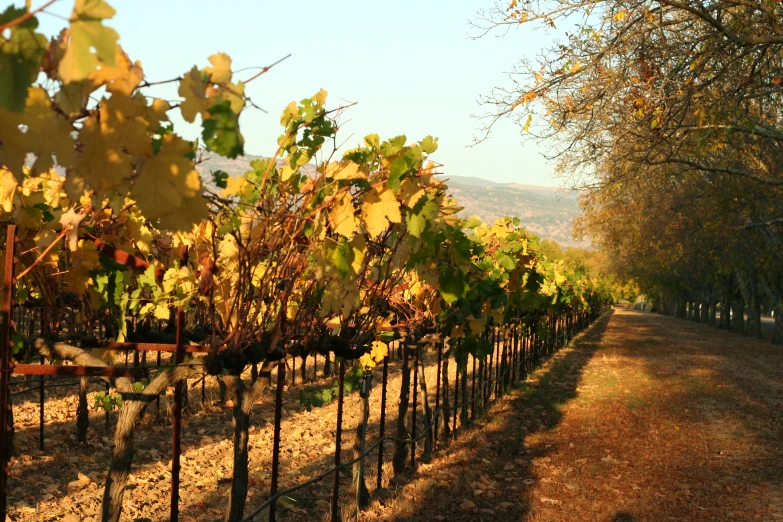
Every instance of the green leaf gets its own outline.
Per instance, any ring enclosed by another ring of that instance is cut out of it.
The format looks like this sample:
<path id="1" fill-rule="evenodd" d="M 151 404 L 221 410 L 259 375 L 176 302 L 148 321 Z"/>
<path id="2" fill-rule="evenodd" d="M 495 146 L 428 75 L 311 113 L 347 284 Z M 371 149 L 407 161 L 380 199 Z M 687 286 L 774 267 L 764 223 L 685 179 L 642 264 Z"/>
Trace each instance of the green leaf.
<path id="1" fill-rule="evenodd" d="M 103 0 L 76 0 L 71 18 L 70 32 L 71 36 L 71 41 L 60 63 L 58 71 L 64 83 L 68 83 L 83 80 L 102 63 L 109 66 L 114 66 L 117 53 L 117 42 L 119 35 L 114 29 L 104 26 L 101 21 L 115 16 L 115 10 Z"/>
<path id="2" fill-rule="evenodd" d="M 393 161 L 390 166 L 387 183 L 387 187 L 396 192 L 399 188 L 401 183 L 401 176 L 410 169 L 405 158 L 401 157 Z"/>
<path id="3" fill-rule="evenodd" d="M 333 266 L 342 273 L 347 274 L 351 269 L 351 264 L 354 257 L 353 250 L 345 237 L 341 237 L 335 248 L 332 257 Z"/>
<path id="4" fill-rule="evenodd" d="M 41 63 L 47 44 L 46 36 L 33 32 L 38 25 L 38 21 L 34 16 L 20 24 L 10 29 L 10 38 L 7 40 L 0 34 L 0 107 L 5 108 L 13 112 L 23 112 L 27 97 L 28 89 L 37 78 Z M 0 16 L 0 25 L 19 18 L 26 13 L 26 9 L 20 9 L 10 6 Z"/>
<path id="5" fill-rule="evenodd" d="M 437 150 L 438 146 L 438 139 L 431 136 L 426 136 L 420 143 L 423 150 L 426 154 L 432 154 Z"/>
<path id="6" fill-rule="evenodd" d="M 156 270 L 154 265 L 150 265 L 145 271 L 142 275 L 138 276 L 137 280 L 139 285 L 143 287 L 153 287 L 157 286 L 156 283 L 155 274 Z"/>
<path id="7" fill-rule="evenodd" d="M 407 224 L 408 232 L 413 236 L 419 238 L 425 229 L 427 222 L 427 218 L 423 212 L 418 213 L 410 212 L 406 213 L 407 220 Z"/>
<path id="8" fill-rule="evenodd" d="M 202 137 L 207 149 L 220 155 L 232 159 L 244 153 L 243 145 L 244 139 L 239 130 L 238 114 L 233 113 L 229 100 L 225 100 L 208 108 L 210 117 L 203 120 L 202 125 L 203 130 Z"/>
<path id="9" fill-rule="evenodd" d="M 222 189 L 227 188 L 227 181 L 229 177 L 229 174 L 222 170 L 212 171 L 213 180 L 216 186 Z"/>
<path id="10" fill-rule="evenodd" d="M 447 304 L 452 304 L 461 298 L 464 297 L 467 291 L 468 287 L 463 275 L 451 267 L 447 267 L 439 277 L 440 293 Z"/>

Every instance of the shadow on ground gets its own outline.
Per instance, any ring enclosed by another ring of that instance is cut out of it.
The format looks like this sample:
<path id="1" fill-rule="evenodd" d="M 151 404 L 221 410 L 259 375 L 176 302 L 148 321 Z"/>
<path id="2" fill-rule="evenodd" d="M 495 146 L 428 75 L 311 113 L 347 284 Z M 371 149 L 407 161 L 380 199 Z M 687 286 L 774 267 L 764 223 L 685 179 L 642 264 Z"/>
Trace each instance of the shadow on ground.
<path id="1" fill-rule="evenodd" d="M 572 349 L 563 350 L 555 355 L 529 384 L 522 384 L 505 400 L 495 404 L 484 418 L 477 418 L 474 427 L 468 427 L 433 463 L 433 480 L 419 480 L 411 492 L 403 492 L 403 496 L 410 495 L 406 507 L 404 499 L 399 507 L 402 512 L 390 520 L 402 521 L 442 520 L 461 521 L 525 520 L 530 513 L 533 466 L 547 465 L 548 450 L 544 448 L 531 449 L 527 441 L 535 435 L 556 429 L 561 422 L 564 405 L 576 396 L 583 369 L 598 348 L 611 317 L 611 312 L 602 317 L 588 330 L 576 339 Z M 625 515 L 618 513 L 616 521 L 630 521 Z M 447 475 L 451 480 L 438 483 L 438 478 Z"/>

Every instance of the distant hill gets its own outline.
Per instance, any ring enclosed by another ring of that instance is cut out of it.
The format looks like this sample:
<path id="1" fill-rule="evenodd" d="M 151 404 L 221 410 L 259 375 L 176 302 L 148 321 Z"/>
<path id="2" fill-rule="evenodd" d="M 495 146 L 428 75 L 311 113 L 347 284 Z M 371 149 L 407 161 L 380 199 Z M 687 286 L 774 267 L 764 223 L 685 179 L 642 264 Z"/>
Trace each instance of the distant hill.
<path id="1" fill-rule="evenodd" d="M 581 214 L 576 195 L 572 193 L 564 193 L 558 188 L 494 182 L 474 177 L 444 176 L 448 181 L 449 191 L 465 209 L 459 214 L 466 217 L 475 215 L 484 221 L 490 223 L 499 218 L 507 216 L 519 217 L 525 229 L 536 234 L 543 239 L 553 239 L 563 246 L 588 246 L 578 242 L 572 238 L 572 221 Z M 256 159 L 264 159 L 260 156 L 248 155 L 232 160 L 209 154 L 197 167 L 205 182 L 211 184 L 210 171 L 222 170 L 232 176 L 236 176 L 250 170 L 250 162 Z"/>
<path id="2" fill-rule="evenodd" d="M 543 239 L 553 239 L 563 246 L 574 246 L 587 247 L 588 245 L 576 241 L 572 236 L 573 220 L 582 214 L 575 194 L 562 194 L 558 188 L 498 183 L 471 177 L 445 176 L 450 192 L 465 209 L 459 213 L 465 217 L 476 215 L 486 222 L 490 223 L 499 218 L 507 216 L 519 217 L 523 226 Z"/>

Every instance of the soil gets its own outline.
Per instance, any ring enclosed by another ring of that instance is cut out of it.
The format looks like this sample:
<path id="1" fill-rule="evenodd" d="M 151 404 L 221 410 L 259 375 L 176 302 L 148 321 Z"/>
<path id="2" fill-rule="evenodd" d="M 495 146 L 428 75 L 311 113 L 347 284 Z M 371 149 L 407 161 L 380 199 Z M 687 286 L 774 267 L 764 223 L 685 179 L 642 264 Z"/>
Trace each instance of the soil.
<path id="1" fill-rule="evenodd" d="M 461 428 L 453 441 L 442 440 L 432 460 L 422 463 L 420 443 L 416 472 L 392 479 L 390 442 L 386 444 L 382 490 L 375 491 L 376 453 L 368 456 L 366 475 L 373 502 L 358 520 L 411 521 L 580 521 L 623 522 L 783 520 L 783 350 L 764 341 L 745 338 L 701 324 L 619 308 L 607 314 L 524 382 Z M 15 403 L 16 450 L 10 466 L 9 518 L 14 521 L 97 521 L 112 441 L 105 437 L 104 411 L 92 411 L 89 443 L 80 446 L 75 440 L 76 385 L 47 391 L 44 451 L 38 451 L 38 401 L 35 394 L 19 395 Z M 226 505 L 231 472 L 231 408 L 217 403 L 217 384 L 209 377 L 203 406 L 200 400 L 200 384 L 191 381 L 190 403 L 184 420 L 180 521 L 220 521 Z M 166 415 L 170 397 L 163 397 L 159 420 L 154 402 L 137 430 L 136 455 L 122 520 L 138 522 L 168 520 L 171 434 Z M 299 403 L 300 375 L 284 396 L 280 489 L 303 482 L 330 468 L 334 457 L 336 403 L 307 412 Z M 248 512 L 268 497 L 274 396 L 270 386 L 252 414 Z M 278 503 L 278 520 L 295 521 L 328 520 L 332 477 L 295 493 Z M 355 392 L 346 398 L 342 448 L 345 461 L 350 459 L 353 436 L 361 411 L 361 398 Z M 390 363 L 386 431 L 394 431 L 400 381 L 397 360 Z M 341 478 L 341 518 L 356 521 L 351 475 Z M 370 426 L 367 441 L 374 441 L 379 433 L 380 387 L 378 374 L 370 402 Z M 435 353 L 426 356 L 430 404 L 434 404 Z M 331 386 L 333 378 L 319 378 L 308 386 Z M 105 386 L 98 384 L 90 387 L 92 394 Z M 268 520 L 264 512 L 256 520 Z"/>

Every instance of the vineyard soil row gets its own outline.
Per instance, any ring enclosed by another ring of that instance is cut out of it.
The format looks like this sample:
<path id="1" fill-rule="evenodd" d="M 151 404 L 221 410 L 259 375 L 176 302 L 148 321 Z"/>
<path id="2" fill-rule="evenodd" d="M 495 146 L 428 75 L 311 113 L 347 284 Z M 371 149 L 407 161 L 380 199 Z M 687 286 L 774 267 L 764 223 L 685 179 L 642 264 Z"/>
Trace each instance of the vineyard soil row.
<path id="1" fill-rule="evenodd" d="M 393 520 L 504 521 L 548 522 L 783 521 L 783 352 L 766 342 L 741 337 L 705 326 L 653 314 L 621 309 L 602 319 L 571 347 L 561 350 L 511 398 L 492 405 L 487 420 L 464 434 L 450 450 L 440 455 L 398 494 Z"/>

